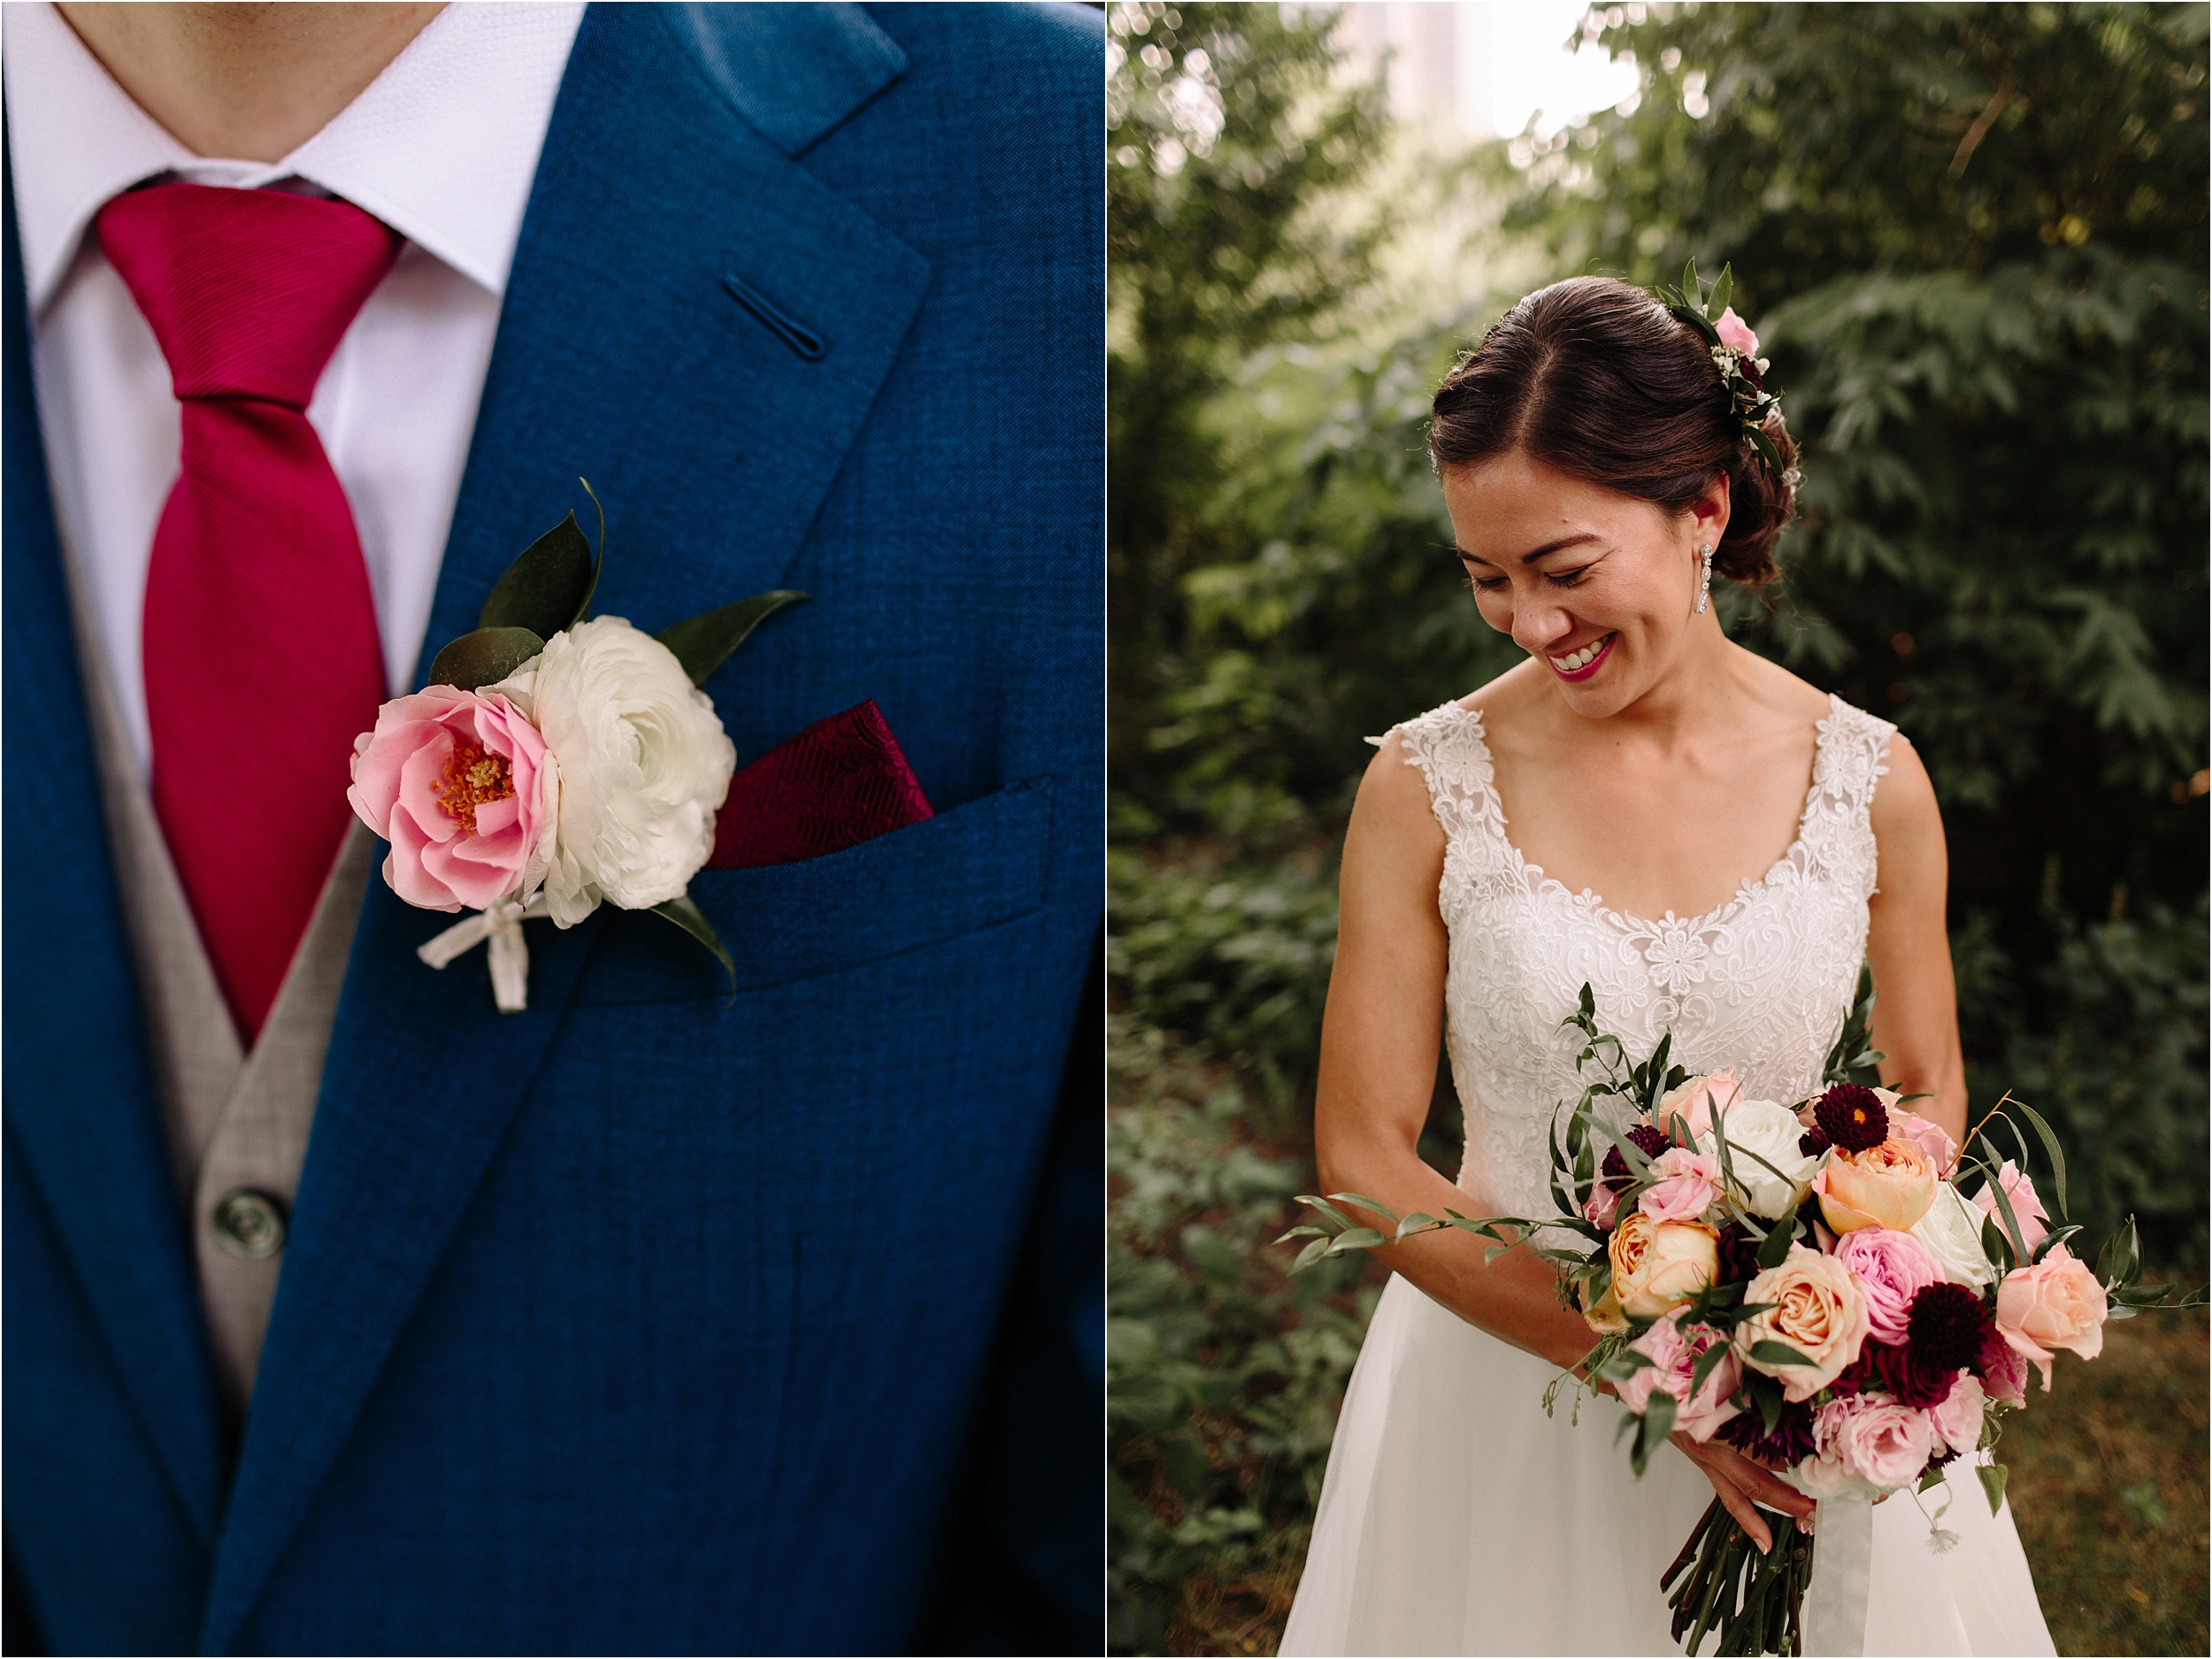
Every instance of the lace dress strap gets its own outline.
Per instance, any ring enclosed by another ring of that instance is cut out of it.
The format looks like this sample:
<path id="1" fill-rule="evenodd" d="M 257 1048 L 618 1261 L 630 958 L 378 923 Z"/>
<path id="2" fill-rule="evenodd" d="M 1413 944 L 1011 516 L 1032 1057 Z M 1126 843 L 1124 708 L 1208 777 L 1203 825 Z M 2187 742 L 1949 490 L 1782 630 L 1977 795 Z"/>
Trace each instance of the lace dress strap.
<path id="1" fill-rule="evenodd" d="M 1485 861 L 1508 851 L 1504 818 L 1494 783 L 1494 768 L 1479 710 L 1468 710 L 1454 701 L 1392 728 L 1401 740 L 1406 764 L 1419 768 L 1427 785 L 1433 811 L 1452 852 L 1463 857 L 1471 854 L 1488 855 Z"/>
<path id="2" fill-rule="evenodd" d="M 1813 778 L 1801 838 L 1810 860 L 1870 897 L 1874 890 L 1876 849 L 1869 815 L 1879 779 L 1887 774 L 1886 754 L 1896 727 L 1831 695 L 1829 717 L 1819 724 Z"/>

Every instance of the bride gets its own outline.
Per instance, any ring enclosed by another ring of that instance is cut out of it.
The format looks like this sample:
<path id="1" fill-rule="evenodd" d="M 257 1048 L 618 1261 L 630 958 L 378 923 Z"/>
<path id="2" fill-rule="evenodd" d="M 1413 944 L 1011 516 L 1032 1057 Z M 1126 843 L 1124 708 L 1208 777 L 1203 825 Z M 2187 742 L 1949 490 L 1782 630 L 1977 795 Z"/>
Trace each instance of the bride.
<path id="1" fill-rule="evenodd" d="M 1881 992 L 1872 1031 L 1887 1087 L 1934 1096 L 1915 1109 L 1962 1139 L 1966 1102 L 1945 924 L 1947 853 L 1936 801 L 1922 764 L 1895 730 L 1727 640 L 1708 600 L 1712 578 L 1764 583 L 1796 481 L 1762 459 L 1705 343 L 1650 295 L 1608 279 L 1581 278 L 1532 294 L 1448 378 L 1435 397 L 1431 449 L 1480 613 L 1529 656 L 1486 687 L 1393 730 L 1363 780 L 1344 848 L 1340 939 L 1323 1031 L 1315 1128 L 1323 1191 L 1369 1194 L 1398 1212 L 1548 1215 L 1546 1140 L 1555 1105 L 1581 1093 L 1563 1020 L 1588 981 L 1600 1022 L 1640 1058 L 1671 1028 L 1675 1059 L 1693 1072 L 1734 1064 L 1750 1096 L 1789 1102 L 1813 1094 L 1866 960 Z M 1546 1384 L 1593 1345 L 1590 1328 L 1559 1304 L 1551 1267 L 1519 1248 L 1486 1265 L 1484 1240 L 1448 1230 L 1380 1252 L 1393 1270 L 1348 1391 L 1283 1654 L 1677 1654 L 1659 1579 L 1714 1494 L 1763 1548 L 1760 1506 L 1810 1520 L 1815 1505 L 1732 1445 L 1677 1435 L 1638 1480 L 1616 1438 L 1617 1402 L 1540 1406 Z M 2008 1508 L 1993 1519 L 1964 1458 L 1953 1482 L 1876 1508 L 1868 1604 L 1845 1609 L 1868 1654 L 2052 1654 Z M 1468 1126 L 1456 1186 L 1416 1156 L 1442 1036 Z M 1807 1609 L 1854 1593 L 1823 1573 L 1818 1544 Z M 1777 411 L 1762 427 L 1786 468 L 1795 451 Z M 1962 1540 L 1941 1555 L 1930 1547 L 1931 1515 Z"/>

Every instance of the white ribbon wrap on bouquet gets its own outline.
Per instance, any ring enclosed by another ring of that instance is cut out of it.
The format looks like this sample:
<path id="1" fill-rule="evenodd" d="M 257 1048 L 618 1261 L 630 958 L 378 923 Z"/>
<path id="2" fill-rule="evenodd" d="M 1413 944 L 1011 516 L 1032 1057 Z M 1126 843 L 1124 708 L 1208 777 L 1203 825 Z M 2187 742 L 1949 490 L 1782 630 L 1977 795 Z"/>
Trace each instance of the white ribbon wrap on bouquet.
<path id="1" fill-rule="evenodd" d="M 489 966 L 497 1008 L 503 1013 L 523 1011 L 526 1007 L 527 949 L 521 924 L 524 920 L 546 917 L 549 913 L 541 894 L 526 903 L 511 899 L 499 900 L 487 910 L 457 924 L 418 949 L 420 960 L 439 970 L 480 942 L 488 941 Z"/>
<path id="2" fill-rule="evenodd" d="M 1821 1499 L 1815 1521 L 1814 1569 L 1802 1610 L 1805 1655 L 1851 1658 L 1863 1655 L 1871 1575 L 1873 1502 L 1866 1494 Z"/>

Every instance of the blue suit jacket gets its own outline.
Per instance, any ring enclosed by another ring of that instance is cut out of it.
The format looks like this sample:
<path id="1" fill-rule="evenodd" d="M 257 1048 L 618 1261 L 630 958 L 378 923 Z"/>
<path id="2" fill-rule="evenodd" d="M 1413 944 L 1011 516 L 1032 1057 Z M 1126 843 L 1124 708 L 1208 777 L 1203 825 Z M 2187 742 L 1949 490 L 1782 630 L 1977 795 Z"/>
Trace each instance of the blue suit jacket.
<path id="1" fill-rule="evenodd" d="M 431 647 L 464 631 L 512 555 L 570 506 L 581 472 L 610 505 L 611 555 L 595 608 L 649 628 L 774 586 L 816 595 L 768 625 L 709 684 L 743 763 L 820 717 L 873 696 L 941 815 L 833 857 L 699 877 L 690 889 L 737 958 L 735 1006 L 710 959 L 659 918 L 605 910 L 566 933 L 534 926 L 528 1012 L 495 1014 L 481 954 L 433 973 L 414 949 L 450 918 L 407 908 L 373 879 L 355 940 L 253 1404 L 240 1445 L 226 1444 L 165 1155 L 101 816 L 37 428 L 11 197 L 5 261 L 5 1502 L 12 1566 L 59 1651 L 895 1651 L 917 1640 L 985 1641 L 934 1594 L 949 1580 L 1013 1606 L 1094 1613 L 1101 1571 L 1095 1120 L 1051 1143 L 1056 1102 L 1097 1097 L 1096 1024 L 1081 1014 L 1101 913 L 1102 69 L 1094 12 L 887 6 L 592 7 L 574 46 L 533 189 L 427 635 Z M 940 1536 L 962 1493 L 1002 1555 L 947 1556 Z"/>

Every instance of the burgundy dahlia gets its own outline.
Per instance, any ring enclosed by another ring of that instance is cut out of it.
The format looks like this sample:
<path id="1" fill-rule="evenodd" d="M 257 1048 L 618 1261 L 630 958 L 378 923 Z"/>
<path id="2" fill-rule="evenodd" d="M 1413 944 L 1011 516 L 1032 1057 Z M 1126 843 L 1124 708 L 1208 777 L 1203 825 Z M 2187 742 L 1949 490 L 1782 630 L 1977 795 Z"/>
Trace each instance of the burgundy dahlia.
<path id="1" fill-rule="evenodd" d="M 1754 1238 L 1737 1222 L 1730 1220 L 1720 1228 L 1717 1241 L 1717 1256 L 1720 1282 L 1726 1284 L 1747 1282 L 1761 1271 L 1755 1256 L 1762 1241 Z"/>
<path id="2" fill-rule="evenodd" d="M 1829 1088 L 1814 1109 L 1817 1127 L 1834 1146 L 1851 1152 L 1863 1151 L 1882 1144 L 1888 1135 L 1887 1110 L 1871 1089 L 1853 1083 L 1839 1083 Z"/>
<path id="3" fill-rule="evenodd" d="M 1727 1421 L 1714 1437 L 1738 1448 L 1750 1457 L 1771 1468 L 1790 1468 L 1811 1454 L 1814 1448 L 1813 1429 L 1814 1409 L 1809 1402 L 1784 1404 L 1773 1435 L 1765 1433 L 1763 1417 L 1755 1405 Z"/>
<path id="4" fill-rule="evenodd" d="M 1915 1296 L 1909 1314 L 1908 1345 L 1916 1361 L 1931 1368 L 1953 1371 L 1977 1364 L 1992 1327 L 1989 1315 L 1980 1297 L 1965 1286 L 1940 1282 L 1923 1286 Z"/>
<path id="5" fill-rule="evenodd" d="M 1617 1147 L 1608 1149 L 1601 1167 L 1601 1173 L 1607 1186 L 1617 1195 L 1624 1195 L 1634 1179 Z M 1647 1159 L 1655 1158 L 1666 1151 L 1671 1143 L 1661 1131 L 1647 1125 L 1634 1125 L 1626 1131 L 1626 1138 L 1642 1152 Z"/>
<path id="6" fill-rule="evenodd" d="M 1902 1405 L 1926 1408 L 1940 1403 L 1949 1394 L 1960 1367 L 1943 1368 L 1924 1363 L 1909 1348 L 1866 1340 L 1858 1357 L 1830 1385 L 1838 1394 L 1855 1394 L 1870 1391 L 1886 1392 Z"/>
<path id="7" fill-rule="evenodd" d="M 1826 1135 L 1816 1127 L 1801 1134 L 1799 1140 L 1801 1154 L 1806 1156 L 1816 1156 L 1831 1148 L 1832 1143 Z"/>

